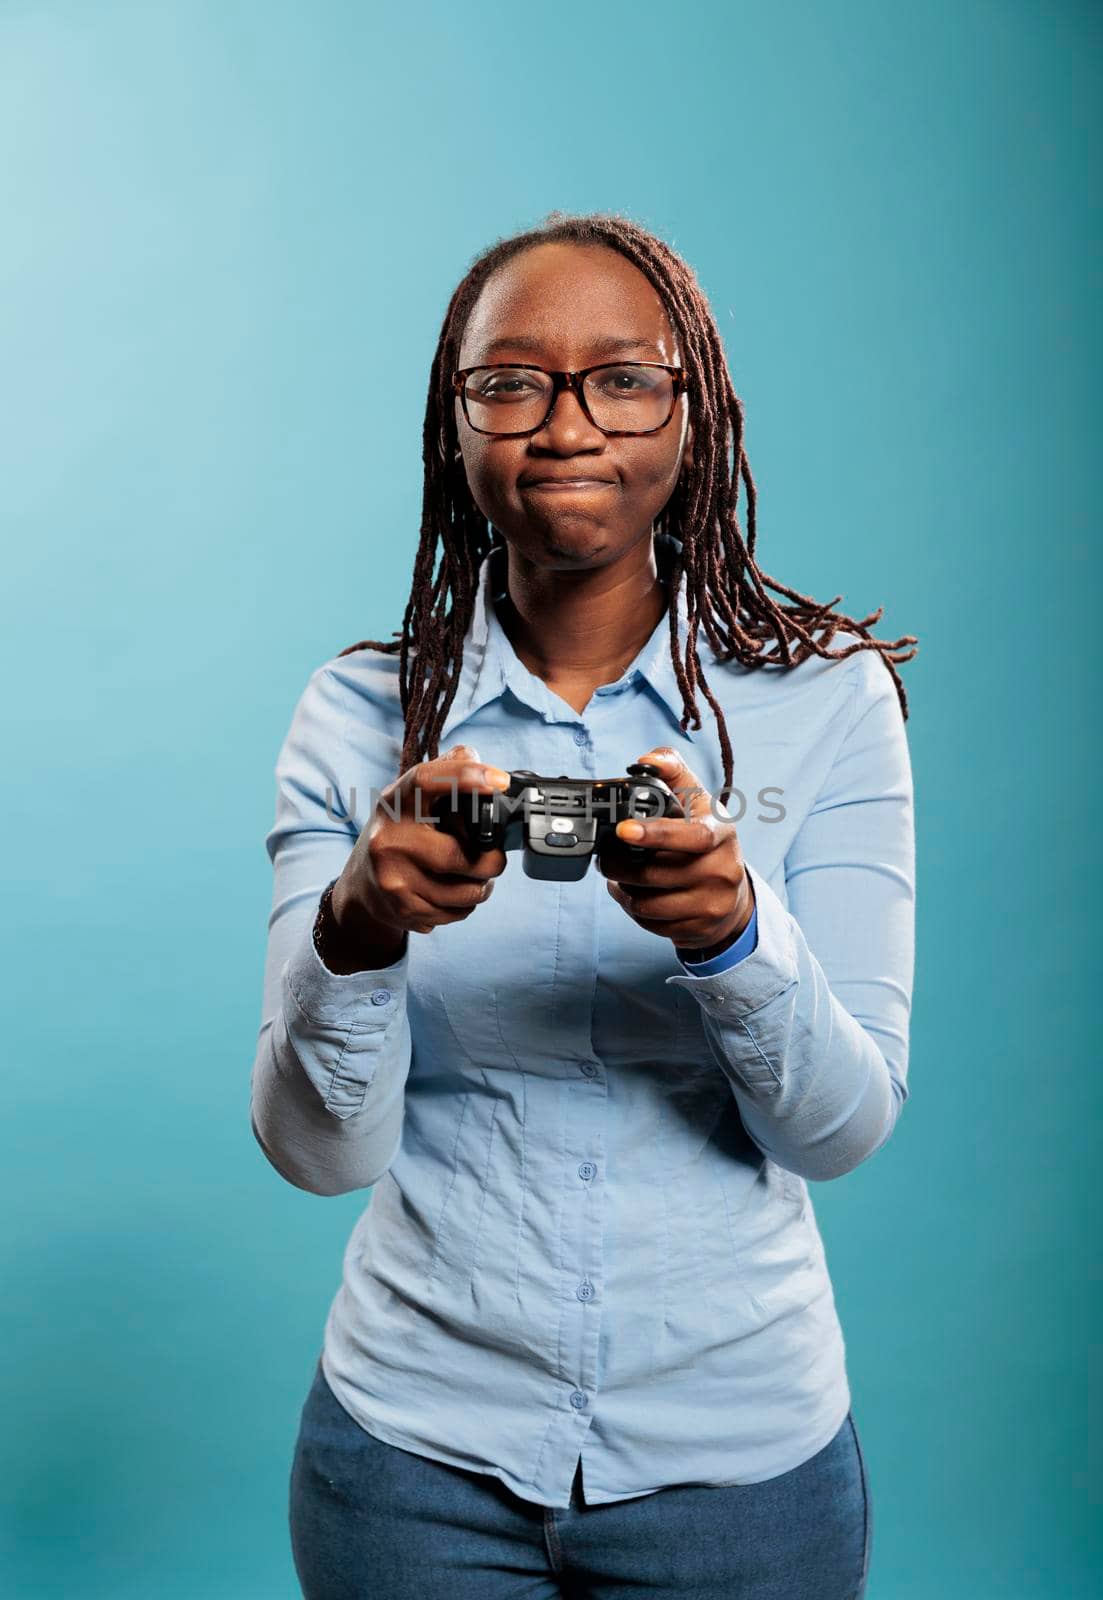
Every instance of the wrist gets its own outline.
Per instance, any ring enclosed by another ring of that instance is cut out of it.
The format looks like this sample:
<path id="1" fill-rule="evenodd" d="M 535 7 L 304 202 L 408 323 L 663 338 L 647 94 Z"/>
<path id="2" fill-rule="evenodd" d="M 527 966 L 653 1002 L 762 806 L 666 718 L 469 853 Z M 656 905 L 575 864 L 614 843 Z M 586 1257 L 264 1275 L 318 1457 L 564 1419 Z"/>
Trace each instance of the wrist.
<path id="1" fill-rule="evenodd" d="M 706 962 L 722 954 L 736 944 L 750 925 L 756 906 L 753 894 L 748 885 L 748 903 L 733 922 L 729 930 L 716 940 L 706 946 L 691 948 L 675 944 L 675 949 L 680 959 L 695 962 Z"/>
<path id="2" fill-rule="evenodd" d="M 343 878 L 338 878 L 327 889 L 321 898 L 314 926 L 314 945 L 320 958 L 329 971 L 340 976 L 390 966 L 406 952 L 406 934 L 404 930 L 385 924 L 365 914 L 349 896 Z"/>
<path id="3" fill-rule="evenodd" d="M 694 962 L 702 962 L 710 960 L 721 954 L 732 946 L 744 930 L 740 929 L 719 941 L 706 946 L 691 948 L 676 945 L 676 950 L 680 958 L 686 960 Z"/>

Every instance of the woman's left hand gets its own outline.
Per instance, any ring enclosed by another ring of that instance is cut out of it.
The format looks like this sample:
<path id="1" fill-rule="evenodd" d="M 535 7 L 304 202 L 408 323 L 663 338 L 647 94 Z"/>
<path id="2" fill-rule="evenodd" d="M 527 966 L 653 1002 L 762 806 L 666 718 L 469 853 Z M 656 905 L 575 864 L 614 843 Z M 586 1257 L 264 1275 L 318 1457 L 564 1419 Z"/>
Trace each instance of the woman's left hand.
<path id="1" fill-rule="evenodd" d="M 616 830 L 617 840 L 646 847 L 647 860 L 634 861 L 610 839 L 598 858 L 598 867 L 607 878 L 609 893 L 644 930 L 671 939 L 678 949 L 693 952 L 693 959 L 705 960 L 727 948 L 748 927 L 755 904 L 753 888 L 746 871 L 734 821 L 726 817 L 681 758 L 665 746 L 642 755 L 638 760 L 657 766 L 680 803 L 684 816 L 620 822 Z"/>

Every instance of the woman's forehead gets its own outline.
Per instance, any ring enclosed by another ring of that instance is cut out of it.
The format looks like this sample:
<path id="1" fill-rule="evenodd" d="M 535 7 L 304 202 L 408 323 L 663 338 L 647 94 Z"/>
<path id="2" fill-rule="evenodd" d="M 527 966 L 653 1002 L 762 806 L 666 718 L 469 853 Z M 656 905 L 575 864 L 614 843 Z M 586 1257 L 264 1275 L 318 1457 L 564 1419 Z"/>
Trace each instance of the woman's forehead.
<path id="1" fill-rule="evenodd" d="M 547 356 L 568 350 L 572 361 L 630 358 L 677 361 L 675 337 L 663 303 L 652 283 L 631 261 L 608 247 L 555 242 L 534 247 L 511 259 L 490 276 L 471 312 L 461 344 L 460 366 L 527 356 L 548 365 Z"/>

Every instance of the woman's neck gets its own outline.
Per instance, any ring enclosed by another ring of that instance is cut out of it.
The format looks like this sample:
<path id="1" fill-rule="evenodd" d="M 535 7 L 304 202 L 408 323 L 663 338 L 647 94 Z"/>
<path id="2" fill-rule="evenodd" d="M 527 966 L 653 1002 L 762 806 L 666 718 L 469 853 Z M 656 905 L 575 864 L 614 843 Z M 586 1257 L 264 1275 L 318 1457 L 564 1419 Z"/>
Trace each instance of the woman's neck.
<path id="1" fill-rule="evenodd" d="M 508 547 L 508 592 L 496 603 L 497 616 L 515 653 L 526 667 L 578 710 L 583 710 L 595 688 L 618 678 L 650 637 L 667 609 L 667 594 L 650 539 L 646 539 L 611 565 L 583 571 L 550 571 L 521 559 Z"/>

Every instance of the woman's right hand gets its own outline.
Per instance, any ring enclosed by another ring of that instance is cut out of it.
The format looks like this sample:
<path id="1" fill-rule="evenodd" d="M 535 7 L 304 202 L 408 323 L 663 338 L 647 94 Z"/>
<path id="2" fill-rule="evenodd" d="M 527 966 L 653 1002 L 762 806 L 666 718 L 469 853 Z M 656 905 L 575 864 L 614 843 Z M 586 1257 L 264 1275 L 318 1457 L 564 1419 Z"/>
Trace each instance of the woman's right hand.
<path id="1" fill-rule="evenodd" d="M 491 793 L 508 788 L 509 774 L 480 762 L 474 748 L 459 744 L 434 761 L 416 763 L 384 789 L 333 890 L 330 904 L 334 937 L 326 942 L 325 964 L 333 971 L 353 972 L 391 964 L 403 953 L 408 932 L 428 933 L 438 925 L 463 920 L 492 893 L 492 880 L 504 870 L 507 856 L 501 848 L 470 856 L 459 840 L 429 820 L 435 805 L 453 791 Z"/>

